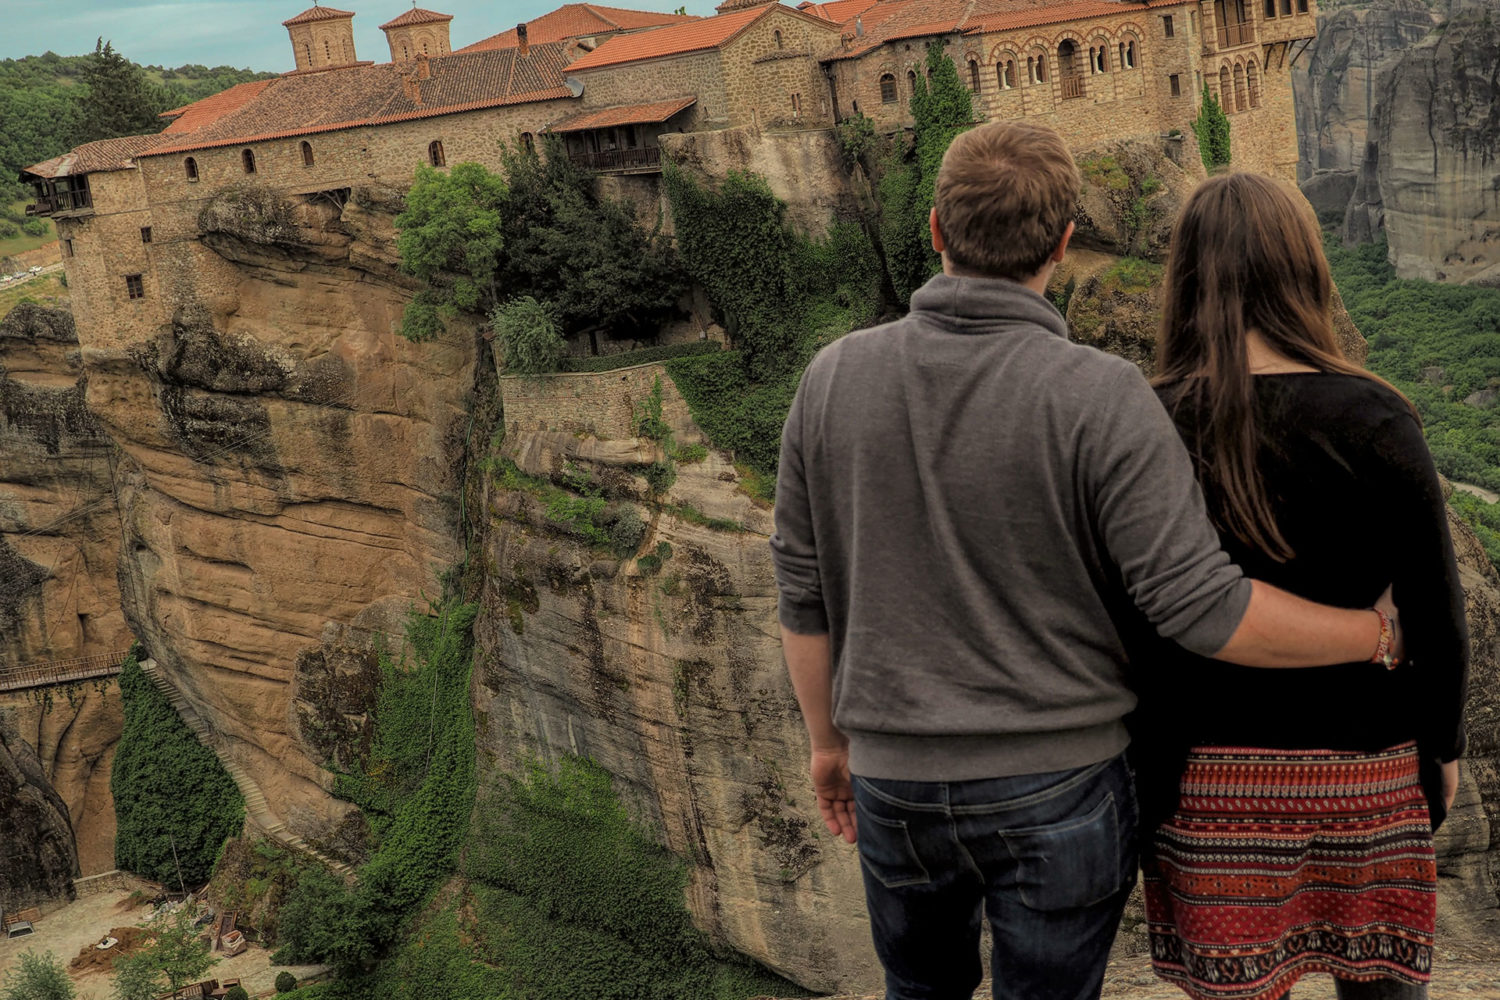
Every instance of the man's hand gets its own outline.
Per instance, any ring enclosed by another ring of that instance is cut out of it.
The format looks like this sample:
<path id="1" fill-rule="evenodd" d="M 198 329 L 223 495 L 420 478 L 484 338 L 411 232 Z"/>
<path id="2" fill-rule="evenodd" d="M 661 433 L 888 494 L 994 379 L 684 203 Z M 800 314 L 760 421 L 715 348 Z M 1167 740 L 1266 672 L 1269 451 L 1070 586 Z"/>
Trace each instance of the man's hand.
<path id="1" fill-rule="evenodd" d="M 1451 810 L 1456 796 L 1459 780 L 1459 769 L 1457 760 L 1440 764 L 1441 772 L 1442 796 L 1447 809 Z"/>
<path id="2" fill-rule="evenodd" d="M 849 768 L 847 746 L 836 749 L 813 749 L 810 769 L 818 807 L 827 828 L 831 834 L 842 837 L 847 843 L 854 844 L 858 838 L 854 799 Z"/>

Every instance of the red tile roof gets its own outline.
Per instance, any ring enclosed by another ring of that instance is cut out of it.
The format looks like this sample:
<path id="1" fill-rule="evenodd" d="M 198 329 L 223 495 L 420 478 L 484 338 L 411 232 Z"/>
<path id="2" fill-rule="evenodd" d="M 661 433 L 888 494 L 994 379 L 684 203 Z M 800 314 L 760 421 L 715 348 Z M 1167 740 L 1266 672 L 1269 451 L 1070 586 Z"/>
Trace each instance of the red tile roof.
<path id="1" fill-rule="evenodd" d="M 285 26 L 289 26 L 321 21 L 351 18 L 356 15 L 352 12 L 317 5 L 281 23 Z"/>
<path id="2" fill-rule="evenodd" d="M 453 15 L 443 14 L 416 7 L 379 26 L 381 30 L 420 24 L 449 22 L 453 20 Z"/>
<path id="3" fill-rule="evenodd" d="M 550 126 L 548 131 L 561 133 L 631 124 L 653 124 L 666 121 L 676 114 L 696 103 L 697 98 L 691 96 L 682 98 L 643 104 L 613 107 L 586 112 L 569 118 Z"/>
<path id="4" fill-rule="evenodd" d="M 532 45 L 574 38 L 642 29 L 699 20 L 697 16 L 672 14 L 616 8 L 594 4 L 571 3 L 527 22 L 528 42 Z M 516 30 L 512 28 L 456 50 L 462 52 L 515 47 L 518 43 Z"/>
<path id="5" fill-rule="evenodd" d="M 878 0 L 831 0 L 831 2 L 815 3 L 810 0 L 804 0 L 796 8 L 812 15 L 839 24 L 850 21 L 876 4 Z"/>
<path id="6" fill-rule="evenodd" d="M 568 70 L 588 69 L 717 48 L 730 41 L 753 23 L 773 10 L 780 10 L 818 23 L 827 24 L 809 14 L 784 7 L 777 3 L 768 3 L 756 7 L 732 11 L 682 24 L 612 37 L 593 50 L 569 64 Z"/>
<path id="7" fill-rule="evenodd" d="M 45 178 L 129 169 L 133 166 L 132 157 L 157 143 L 160 135 L 144 135 L 113 138 L 87 143 L 61 156 L 25 168 L 25 173 Z"/>
<path id="8" fill-rule="evenodd" d="M 1144 11 L 1153 6 L 1176 6 L 1188 0 L 1002 0 L 881 0 L 861 11 L 862 36 L 853 37 L 855 27 L 852 16 L 843 22 L 844 36 L 851 44 L 826 58 L 833 60 L 856 58 L 888 42 L 958 33 L 971 34 L 1044 26 L 1068 21 Z M 818 6 L 837 9 L 842 3 L 836 2 Z"/>
<path id="9" fill-rule="evenodd" d="M 170 133 L 194 132 L 211 124 L 225 115 L 238 109 L 256 98 L 272 83 L 271 79 L 244 83 L 178 109 L 163 113 L 163 117 L 171 116 L 174 120 L 163 132 Z"/>

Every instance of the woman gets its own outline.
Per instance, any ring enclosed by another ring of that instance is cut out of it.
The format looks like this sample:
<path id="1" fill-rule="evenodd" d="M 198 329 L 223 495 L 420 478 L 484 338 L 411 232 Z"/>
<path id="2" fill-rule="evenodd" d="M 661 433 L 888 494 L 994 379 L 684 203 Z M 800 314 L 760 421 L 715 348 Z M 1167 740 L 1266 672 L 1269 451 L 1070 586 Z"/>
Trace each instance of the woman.
<path id="1" fill-rule="evenodd" d="M 1436 886 L 1432 836 L 1456 788 L 1468 654 L 1463 606 L 1440 487 L 1412 405 L 1394 388 L 1342 357 L 1331 321 L 1332 284 L 1316 224 L 1301 198 L 1267 177 L 1243 173 L 1212 177 L 1191 196 L 1177 224 L 1169 254 L 1157 390 L 1183 436 L 1226 549 L 1251 576 L 1332 606 L 1369 607 L 1392 581 L 1408 657 L 1392 670 L 1369 662 L 1284 672 L 1219 665 L 1158 645 L 1142 663 L 1142 807 L 1159 803 L 1163 768 L 1168 788 L 1165 820 L 1145 856 L 1147 912 L 1155 970 L 1194 997 L 1266 1000 L 1284 996 L 1304 972 L 1333 973 L 1340 998 L 1422 998 L 1431 973 Z"/>

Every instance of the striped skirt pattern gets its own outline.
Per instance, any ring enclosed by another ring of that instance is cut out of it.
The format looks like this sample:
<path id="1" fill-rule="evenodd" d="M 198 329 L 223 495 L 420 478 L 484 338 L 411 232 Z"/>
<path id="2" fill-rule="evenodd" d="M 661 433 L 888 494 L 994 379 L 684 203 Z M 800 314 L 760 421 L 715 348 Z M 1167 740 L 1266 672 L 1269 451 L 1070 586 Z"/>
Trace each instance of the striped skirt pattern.
<path id="1" fill-rule="evenodd" d="M 1182 780 L 1179 809 L 1160 830 L 1145 862 L 1145 898 L 1154 969 L 1197 1000 L 1271 1000 L 1284 994 L 1304 972 L 1325 972 L 1350 980 L 1389 978 L 1415 984 L 1430 980 L 1436 903 L 1436 867 L 1427 806 L 1419 781 L 1416 745 L 1410 743 L 1374 753 L 1197 746 L 1190 754 Z"/>

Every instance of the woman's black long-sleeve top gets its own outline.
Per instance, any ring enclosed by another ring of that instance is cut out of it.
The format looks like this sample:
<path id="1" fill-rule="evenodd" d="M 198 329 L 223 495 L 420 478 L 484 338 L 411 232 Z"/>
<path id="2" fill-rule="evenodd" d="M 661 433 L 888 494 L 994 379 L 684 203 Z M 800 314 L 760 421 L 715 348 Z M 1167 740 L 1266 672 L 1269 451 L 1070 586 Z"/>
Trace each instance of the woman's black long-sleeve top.
<path id="1" fill-rule="evenodd" d="M 1223 532 L 1224 548 L 1250 576 L 1320 603 L 1351 608 L 1370 607 L 1391 582 L 1406 643 L 1406 660 L 1391 672 L 1369 662 L 1290 670 L 1241 667 L 1198 657 L 1141 631 L 1127 638 L 1141 705 L 1133 724 L 1143 803 L 1150 814 L 1175 803 L 1176 783 L 1187 747 L 1197 745 L 1372 751 L 1416 739 L 1435 824 L 1441 821 L 1440 801 L 1436 802 L 1437 762 L 1456 759 L 1464 750 L 1463 716 L 1469 657 L 1464 598 L 1452 549 L 1440 483 L 1418 423 L 1401 398 L 1377 382 L 1351 375 L 1299 373 L 1254 376 L 1256 418 L 1262 441 L 1258 465 L 1281 532 L 1296 554 L 1281 563 Z M 1201 454 L 1200 421 L 1189 401 L 1172 413 L 1190 453 Z M 1177 394 L 1169 384 L 1158 391 L 1170 412 Z"/>

